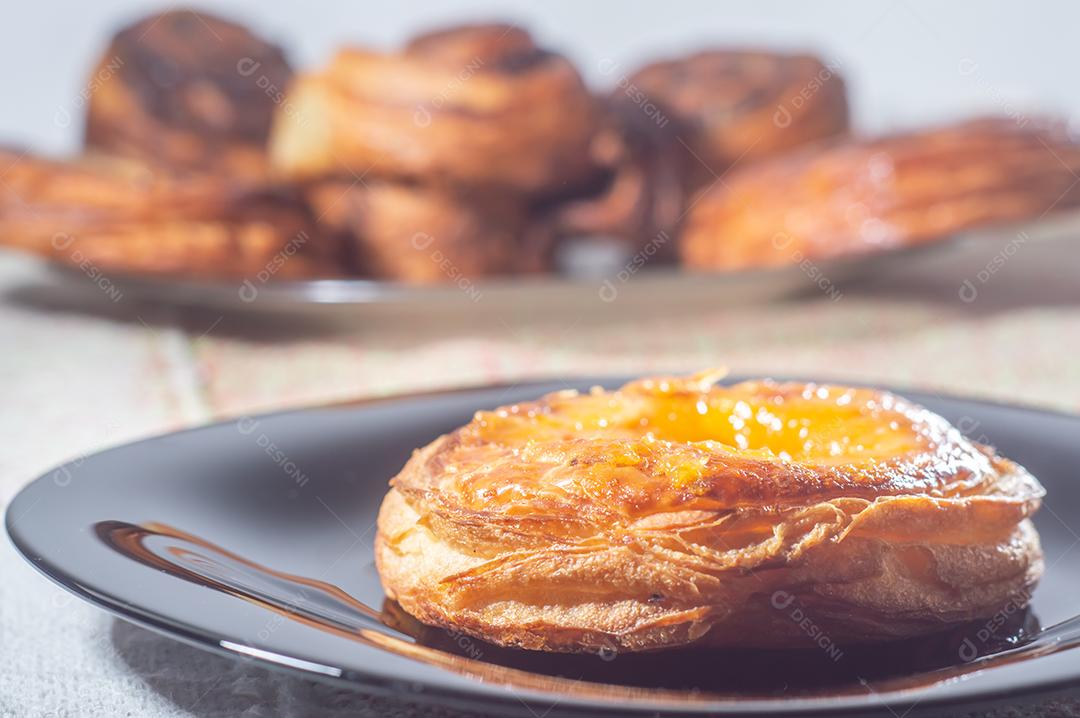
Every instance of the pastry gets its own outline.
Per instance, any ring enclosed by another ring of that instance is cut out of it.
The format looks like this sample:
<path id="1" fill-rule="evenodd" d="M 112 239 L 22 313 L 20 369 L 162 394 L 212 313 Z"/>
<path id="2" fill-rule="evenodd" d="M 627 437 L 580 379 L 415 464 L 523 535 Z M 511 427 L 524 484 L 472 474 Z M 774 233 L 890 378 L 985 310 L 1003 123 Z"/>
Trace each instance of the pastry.
<path id="1" fill-rule="evenodd" d="M 606 174 L 600 186 L 578 197 L 565 199 L 551 207 L 559 235 L 563 237 L 598 236 L 625 241 L 633 252 L 640 253 L 651 261 L 666 261 L 675 258 L 675 243 L 689 194 L 690 165 L 678 141 L 675 126 L 669 123 L 659 124 L 623 97 L 616 96 L 603 100 L 606 124 L 594 143 L 594 155 L 598 165 L 605 168 Z"/>
<path id="2" fill-rule="evenodd" d="M 845 132 L 849 123 L 844 85 L 836 70 L 811 57 L 714 50 L 649 65 L 630 75 L 619 77 L 604 104 L 608 121 L 598 146 L 599 164 L 607 170 L 607 179 L 600 189 L 556 208 L 561 235 L 602 235 L 623 239 L 654 262 L 675 258 L 680 228 L 695 190 L 708 185 L 739 162 L 747 162 Z"/>
<path id="3" fill-rule="evenodd" d="M 692 268 L 723 269 L 781 265 L 846 255 L 855 255 L 929 242 L 976 226 L 1032 219 L 1080 203 L 1076 174 L 1080 167 L 1080 146 L 1056 123 L 1030 120 L 1020 123 L 1004 118 L 985 118 L 936 129 L 900 134 L 880 139 L 844 142 L 762 162 L 731 173 L 723 182 L 700 196 L 686 219 L 680 249 L 683 262 Z"/>
<path id="4" fill-rule="evenodd" d="M 468 290 L 475 278 L 488 275 L 537 271 L 547 267 L 551 236 L 542 223 L 531 221 L 526 207 L 512 196 L 454 192 L 442 188 L 375 180 L 355 182 L 329 180 L 313 185 L 307 195 L 320 225 L 342 237 L 343 243 L 351 249 L 351 267 L 359 275 L 416 283 L 455 283 Z"/>
<path id="5" fill-rule="evenodd" d="M 278 112 L 272 133 L 271 157 L 278 170 L 293 178 L 371 176 L 544 195 L 566 193 L 595 174 L 587 151 L 598 126 L 598 109 L 574 67 L 564 57 L 537 47 L 527 32 L 512 26 L 486 25 L 453 28 L 415 38 L 400 53 L 386 54 L 357 49 L 342 49 L 324 70 L 300 76 L 291 87 L 289 97 L 295 113 Z"/>
<path id="6" fill-rule="evenodd" d="M 395 478 L 379 512 L 376 563 L 388 596 L 420 621 L 498 644 L 547 651 L 635 651 L 691 645 L 782 648 L 814 645 L 794 608 L 835 644 L 876 642 L 928 634 L 992 615 L 1009 600 L 1023 604 L 1044 568 L 1037 535 L 1029 518 L 1039 507 L 1044 490 L 1026 470 L 990 449 L 966 439 L 944 419 L 895 395 L 871 389 L 763 380 L 720 386 L 715 371 L 686 378 L 655 378 L 633 382 L 616 391 L 560 392 L 529 402 L 477 413 L 471 422 L 418 450 Z"/>
<path id="7" fill-rule="evenodd" d="M 849 120 L 845 86 L 836 66 L 825 64 L 813 56 L 776 54 L 767 52 L 708 50 L 686 57 L 653 63 L 618 81 L 614 94 L 635 105 L 640 113 L 655 123 L 676 126 L 682 150 L 692 155 L 695 185 L 705 187 L 737 163 L 749 162 L 847 132 Z"/>
<path id="8" fill-rule="evenodd" d="M 101 271 L 191 275 L 205 277 L 300 277 L 335 274 L 335 250 L 317 235 L 305 208 L 295 197 L 235 184 L 217 175 L 175 175 L 136 161 L 102 156 L 88 156 L 72 162 L 53 161 L 10 151 L 0 151 L 0 243 L 69 263 L 92 266 Z"/>
<path id="9" fill-rule="evenodd" d="M 175 10 L 145 18 L 117 33 L 96 67 L 88 85 L 85 143 L 89 149 L 121 154 L 174 168 L 220 171 L 249 178 L 261 176 L 266 170 L 266 145 L 274 108 L 281 103 L 283 112 L 291 111 L 283 96 L 292 72 L 281 50 L 234 23 L 195 10 Z"/>

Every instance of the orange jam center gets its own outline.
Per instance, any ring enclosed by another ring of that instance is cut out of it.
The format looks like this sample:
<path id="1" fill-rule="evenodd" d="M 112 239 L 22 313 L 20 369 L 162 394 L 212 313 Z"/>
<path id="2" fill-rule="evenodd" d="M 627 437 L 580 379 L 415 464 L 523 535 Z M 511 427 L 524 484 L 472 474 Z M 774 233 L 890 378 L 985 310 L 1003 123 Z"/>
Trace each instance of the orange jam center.
<path id="1" fill-rule="evenodd" d="M 930 448 L 932 438 L 925 423 L 920 420 L 921 409 L 897 402 L 891 395 L 865 389 L 809 384 L 776 384 L 769 382 L 750 382 L 729 387 L 711 387 L 701 391 L 675 390 L 664 380 L 646 380 L 610 394 L 596 390 L 588 394 L 565 393 L 550 397 L 542 404 L 518 405 L 478 414 L 474 423 L 484 443 L 523 447 L 556 441 L 599 440 L 609 448 L 622 445 L 631 464 L 639 449 L 658 441 L 685 444 L 690 448 L 721 450 L 755 458 L 775 459 L 815 465 L 862 464 Z M 619 464 L 618 455 L 608 457 L 612 463 Z"/>

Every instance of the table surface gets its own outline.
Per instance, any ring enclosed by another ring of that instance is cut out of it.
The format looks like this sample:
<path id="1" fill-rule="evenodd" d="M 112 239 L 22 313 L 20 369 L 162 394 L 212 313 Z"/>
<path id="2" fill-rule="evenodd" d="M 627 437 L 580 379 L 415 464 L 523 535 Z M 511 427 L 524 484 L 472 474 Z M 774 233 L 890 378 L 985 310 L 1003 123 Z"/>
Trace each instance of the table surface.
<path id="1" fill-rule="evenodd" d="M 675 307 L 659 296 L 645 309 L 598 301 L 567 318 L 533 307 L 462 316 L 442 308 L 394 315 L 366 309 L 349 318 L 226 316 L 205 311 L 154 306 L 84 287 L 77 291 L 48 284 L 34 261 L 0 254 L 0 322 L 5 349 L 0 355 L 0 384 L 6 392 L 0 423 L 6 446 L 0 454 L 0 506 L 7 503 L 26 482 L 58 463 L 114 444 L 219 418 L 280 407 L 449 386 L 580 375 L 690 371 L 723 364 L 736 373 L 820 377 L 944 391 L 1080 413 L 1080 245 L 1025 246 L 989 271 L 998 249 L 984 246 L 976 257 L 936 258 L 842 288 L 839 298 L 813 289 L 784 300 L 746 306 L 701 299 Z M 0 716 L 434 716 L 464 715 L 365 696 L 267 672 L 255 666 L 211 656 L 119 621 L 73 598 L 38 575 L 3 541 L 0 549 Z M 999 715 L 1080 715 L 1080 701 L 1064 699 Z M 978 292 L 974 302 L 961 297 L 965 278 Z"/>

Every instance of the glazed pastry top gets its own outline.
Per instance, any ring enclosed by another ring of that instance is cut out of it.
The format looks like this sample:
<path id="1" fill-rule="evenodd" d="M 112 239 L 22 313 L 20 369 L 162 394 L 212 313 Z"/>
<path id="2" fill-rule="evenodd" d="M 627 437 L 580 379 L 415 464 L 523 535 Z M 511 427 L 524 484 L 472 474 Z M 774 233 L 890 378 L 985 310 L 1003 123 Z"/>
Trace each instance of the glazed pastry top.
<path id="1" fill-rule="evenodd" d="M 462 509 L 486 513 L 561 511 L 570 508 L 582 515 L 636 517 L 678 509 L 707 510 L 798 505 L 837 498 L 917 495 L 948 498 L 991 487 L 1003 474 L 1019 468 L 966 439 L 938 415 L 883 391 L 814 384 L 750 381 L 723 388 L 707 374 L 688 379 L 650 379 L 632 383 L 615 392 L 559 393 L 531 402 L 478 413 L 472 422 L 447 437 L 423 472 Z M 414 478 L 398 479 L 400 489 L 418 488 Z M 1033 501 L 1041 494 L 1032 486 L 1030 496 Z"/>

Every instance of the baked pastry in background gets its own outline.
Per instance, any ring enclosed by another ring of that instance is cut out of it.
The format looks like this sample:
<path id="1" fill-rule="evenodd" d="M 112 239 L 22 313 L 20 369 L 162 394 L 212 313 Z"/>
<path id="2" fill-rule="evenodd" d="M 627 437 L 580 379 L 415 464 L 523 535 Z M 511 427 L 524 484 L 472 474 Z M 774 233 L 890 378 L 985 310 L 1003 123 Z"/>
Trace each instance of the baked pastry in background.
<path id="1" fill-rule="evenodd" d="M 688 645 L 778 647 L 812 646 L 814 641 L 791 613 L 795 607 L 836 644 L 884 641 L 927 634 L 993 615 L 1004 603 L 1026 597 L 1044 569 L 1038 537 L 1029 518 L 1039 507 L 1044 489 L 1024 468 L 965 438 L 944 419 L 895 395 L 871 389 L 763 380 L 719 387 L 716 371 L 687 378 L 655 378 L 633 382 L 616 391 L 560 392 L 529 402 L 477 413 L 471 422 L 418 450 L 395 478 L 379 512 L 376 562 L 387 595 L 420 621 L 502 645 L 549 651 L 636 651 Z"/>
<path id="2" fill-rule="evenodd" d="M 317 234 L 306 209 L 296 198 L 277 192 L 240 185 L 218 175 L 179 175 L 137 161 L 104 156 L 88 156 L 72 162 L 58 162 L 11 151 L 0 151 L 0 243 L 71 264 L 88 264 L 104 271 L 208 277 L 245 277 L 263 273 L 265 277 L 290 278 L 338 274 L 336 249 Z"/>
<path id="3" fill-rule="evenodd" d="M 786 55 L 757 51 L 707 50 L 686 57 L 651 63 L 617 83 L 616 94 L 636 103 L 642 112 L 652 107 L 651 116 L 655 121 L 677 124 L 681 148 L 693 157 L 694 186 L 707 186 L 736 163 L 748 162 L 845 133 L 850 125 L 845 85 L 836 68 L 808 55 Z"/>
<path id="4" fill-rule="evenodd" d="M 481 276 L 537 271 L 547 268 L 551 241 L 550 232 L 529 216 L 528 209 L 518 198 L 484 193 L 465 193 L 427 186 L 375 180 L 356 182 L 330 180 L 312 185 L 307 195 L 320 226 L 339 235 L 351 252 L 350 268 L 359 275 L 416 283 L 466 283 Z"/>
<path id="5" fill-rule="evenodd" d="M 674 259 L 678 232 L 688 199 L 691 174 L 687 156 L 679 144 L 675 125 L 657 121 L 621 95 L 603 99 L 606 125 L 593 144 L 593 153 L 598 165 L 605 168 L 606 175 L 600 185 L 578 197 L 566 198 L 550 207 L 558 233 L 563 237 L 600 236 L 622 240 L 635 252 L 643 253 L 649 260 L 662 262 Z"/>
<path id="6" fill-rule="evenodd" d="M 266 145 L 275 106 L 285 103 L 284 92 L 292 73 L 282 51 L 239 25 L 196 10 L 175 10 L 147 17 L 117 33 L 100 59 L 89 81 L 85 139 L 86 147 L 180 169 L 221 171 L 240 177 L 259 177 L 266 172 Z"/>
<path id="7" fill-rule="evenodd" d="M 724 270 L 790 264 L 802 261 L 863 254 L 932 241 L 980 225 L 1035 219 L 1047 213 L 1080 204 L 1080 189 L 1075 180 L 1080 167 L 1080 146 L 1061 124 L 1047 121 L 985 118 L 940 128 L 904 133 L 879 139 L 842 142 L 740 168 L 699 198 L 685 221 L 680 249 L 683 262 L 693 268 Z"/>
<path id="8" fill-rule="evenodd" d="M 294 178 L 362 175 L 459 186 L 484 187 L 536 195 L 563 194 L 586 182 L 595 174 L 588 150 L 599 123 L 598 110 L 575 68 L 564 57 L 537 47 L 527 32 L 510 25 L 480 25 L 451 28 L 414 38 L 400 53 L 388 54 L 356 49 L 341 50 L 323 71 L 299 75 L 288 94 L 295 113 L 278 112 L 271 140 L 271 156 L 277 169 Z"/>
<path id="9" fill-rule="evenodd" d="M 709 50 L 683 58 L 653 63 L 630 75 L 615 78 L 615 87 L 604 101 L 608 122 L 601 137 L 598 163 L 607 170 L 607 181 L 600 187 L 555 209 L 561 235 L 606 235 L 626 240 L 636 252 L 646 252 L 652 262 L 675 258 L 681 225 L 696 189 L 709 185 L 736 163 L 749 162 L 846 132 L 849 124 L 845 85 L 834 69 L 809 56 L 789 56 L 770 53 Z"/>

